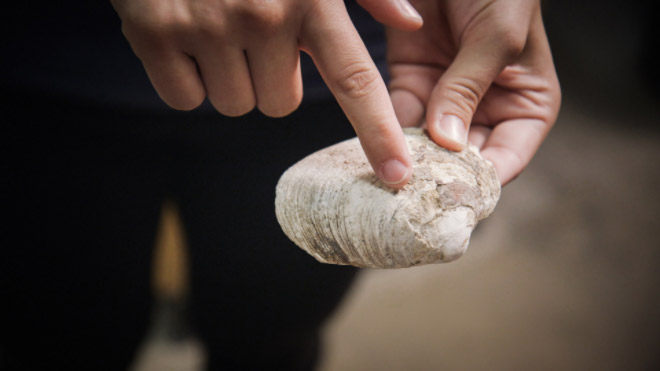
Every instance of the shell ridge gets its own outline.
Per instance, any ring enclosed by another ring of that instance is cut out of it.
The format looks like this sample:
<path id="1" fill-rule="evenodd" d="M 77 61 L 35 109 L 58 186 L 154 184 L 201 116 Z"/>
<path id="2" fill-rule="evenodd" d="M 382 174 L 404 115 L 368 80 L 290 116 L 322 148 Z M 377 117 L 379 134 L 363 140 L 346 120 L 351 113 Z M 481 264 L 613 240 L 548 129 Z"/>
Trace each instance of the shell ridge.
<path id="1" fill-rule="evenodd" d="M 493 165 L 482 158 L 476 148 L 469 147 L 459 153 L 440 148 L 420 129 L 405 129 L 406 142 L 414 161 L 415 172 L 409 184 L 397 191 L 389 189 L 375 177 L 356 137 L 316 152 L 299 161 L 283 174 L 276 189 L 276 216 L 285 234 L 298 246 L 322 262 L 377 268 L 399 268 L 453 260 L 461 256 L 467 248 L 473 228 L 493 211 L 502 190 Z"/>

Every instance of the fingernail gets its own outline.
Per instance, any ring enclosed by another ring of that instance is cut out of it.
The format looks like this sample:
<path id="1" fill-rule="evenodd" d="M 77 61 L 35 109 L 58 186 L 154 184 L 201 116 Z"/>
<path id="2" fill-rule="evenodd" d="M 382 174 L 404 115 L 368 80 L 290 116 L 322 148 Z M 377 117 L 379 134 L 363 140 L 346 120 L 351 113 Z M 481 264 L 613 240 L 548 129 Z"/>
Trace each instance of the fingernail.
<path id="1" fill-rule="evenodd" d="M 444 115 L 440 120 L 436 121 L 436 128 L 446 137 L 462 145 L 465 145 L 467 140 L 467 132 L 464 124 L 461 119 L 456 116 L 452 115 Z"/>
<path id="2" fill-rule="evenodd" d="M 396 159 L 392 159 L 385 162 L 381 167 L 381 174 L 383 181 L 387 184 L 397 184 L 403 181 L 407 177 L 409 169 L 403 163 Z"/>
<path id="3" fill-rule="evenodd" d="M 402 10 L 408 17 L 421 20 L 422 18 L 421 16 L 411 4 L 406 0 L 399 0 L 399 4 Z"/>

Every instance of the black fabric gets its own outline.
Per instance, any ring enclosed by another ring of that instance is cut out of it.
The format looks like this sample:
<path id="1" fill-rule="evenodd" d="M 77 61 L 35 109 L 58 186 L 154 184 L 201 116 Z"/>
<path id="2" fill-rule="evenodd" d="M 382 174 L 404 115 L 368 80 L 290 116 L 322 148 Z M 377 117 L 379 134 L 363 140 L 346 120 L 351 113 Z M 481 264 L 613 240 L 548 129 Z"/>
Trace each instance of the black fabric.
<path id="1" fill-rule="evenodd" d="M 3 56 L 0 60 L 3 125 L 1 138 L 5 190 L 1 201 L 11 222 L 0 238 L 0 303 L 5 314 L 0 316 L 0 370 L 121 370 L 127 366 L 144 334 L 152 304 L 149 285 L 150 265 L 157 220 L 164 198 L 178 202 L 189 240 L 191 283 L 190 312 L 194 326 L 209 350 L 209 369 L 311 369 L 318 355 L 318 327 L 340 300 L 356 271 L 352 268 L 322 265 L 293 245 L 280 230 L 274 217 L 274 186 L 283 170 L 309 153 L 353 135 L 351 127 L 322 82 L 309 57 L 303 55 L 304 101 L 299 110 L 285 119 L 268 119 L 256 111 L 235 120 L 216 114 L 208 104 L 190 113 L 175 112 L 161 102 L 121 32 L 119 20 L 108 1 L 74 0 L 65 4 L 12 2 L 5 10 Z M 381 71 L 385 73 L 383 29 L 353 1 L 346 2 L 349 12 Z"/>
<path id="2" fill-rule="evenodd" d="M 170 113 L 157 115 L 136 111 L 121 111 L 13 91 L 3 96 L 8 122 L 4 145 L 9 151 L 11 198 L 8 214 L 15 218 L 0 251 L 1 303 L 7 314 L 0 317 L 0 369 L 20 370 L 65 369 L 124 370 L 144 334 L 151 306 L 149 280 L 152 249 L 161 203 L 167 196 L 179 204 L 189 243 L 191 284 L 190 313 L 196 330 L 209 350 L 209 369 L 311 369 L 317 356 L 318 328 L 339 301 L 356 271 L 352 268 L 320 264 L 290 242 L 278 227 L 274 213 L 274 189 L 279 176 L 289 165 L 313 151 L 353 135 L 352 129 L 337 105 L 333 101 L 306 103 L 288 118 L 272 119 L 255 112 L 240 118 L 227 118 L 218 114 Z"/>

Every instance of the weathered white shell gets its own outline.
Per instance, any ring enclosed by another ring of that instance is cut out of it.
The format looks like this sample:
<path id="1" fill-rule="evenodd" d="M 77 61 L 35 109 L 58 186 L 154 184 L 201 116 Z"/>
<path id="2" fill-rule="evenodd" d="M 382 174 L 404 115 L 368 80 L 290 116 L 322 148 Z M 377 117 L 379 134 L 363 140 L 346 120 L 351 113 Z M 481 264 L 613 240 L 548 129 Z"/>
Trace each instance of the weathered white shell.
<path id="1" fill-rule="evenodd" d="M 458 153 L 443 149 L 430 140 L 421 129 L 406 129 L 406 140 L 414 162 L 414 172 L 410 183 L 398 191 L 386 187 L 376 178 L 356 137 L 311 154 L 288 169 L 279 180 L 276 190 L 276 216 L 285 234 L 297 245 L 321 262 L 377 268 L 399 268 L 425 264 L 447 262 L 458 258 L 466 251 L 471 233 L 479 221 L 491 214 L 499 198 L 500 185 L 493 166 L 481 157 L 477 148 L 472 146 Z"/>

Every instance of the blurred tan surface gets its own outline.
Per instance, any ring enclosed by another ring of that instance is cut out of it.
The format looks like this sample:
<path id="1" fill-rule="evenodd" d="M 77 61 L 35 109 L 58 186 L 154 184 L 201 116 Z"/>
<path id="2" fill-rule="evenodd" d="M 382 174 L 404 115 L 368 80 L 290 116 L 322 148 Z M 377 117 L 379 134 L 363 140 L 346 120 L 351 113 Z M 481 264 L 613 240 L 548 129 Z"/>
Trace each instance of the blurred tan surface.
<path id="1" fill-rule="evenodd" d="M 320 371 L 385 370 L 650 370 L 659 365 L 657 353 L 659 320 L 660 256 L 659 240 L 660 138 L 657 133 L 638 128 L 654 118 L 641 112 L 638 116 L 602 118 L 582 111 L 580 106 L 565 106 L 557 125 L 527 170 L 505 189 L 495 213 L 476 230 L 466 256 L 452 263 L 399 270 L 365 270 L 334 317 L 328 323 L 324 331 L 325 353 L 319 367 Z M 180 370 L 201 370 L 203 354 L 199 344 L 189 341 L 168 345 L 153 339 L 146 343 L 138 362 L 138 370 L 162 369 L 164 362 Z M 173 288 L 177 285 L 162 279 L 161 286 Z"/>
<path id="2" fill-rule="evenodd" d="M 474 235 L 467 254 L 457 261 L 448 264 L 393 271 L 365 271 L 341 309 L 326 328 L 326 356 L 320 370 L 642 370 L 658 369 L 659 281 L 660 246 L 659 242 L 660 138 L 639 129 L 642 117 L 618 124 L 614 118 L 606 122 L 580 113 L 577 107 L 565 107 L 556 127 L 528 169 L 505 189 L 495 213 L 481 225 Z"/>

